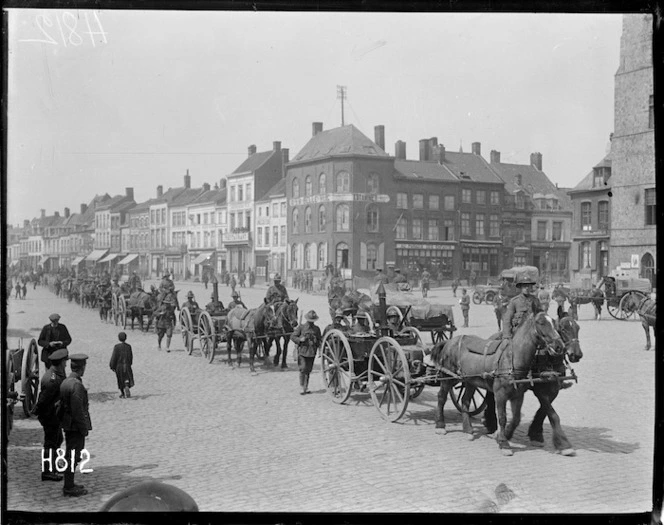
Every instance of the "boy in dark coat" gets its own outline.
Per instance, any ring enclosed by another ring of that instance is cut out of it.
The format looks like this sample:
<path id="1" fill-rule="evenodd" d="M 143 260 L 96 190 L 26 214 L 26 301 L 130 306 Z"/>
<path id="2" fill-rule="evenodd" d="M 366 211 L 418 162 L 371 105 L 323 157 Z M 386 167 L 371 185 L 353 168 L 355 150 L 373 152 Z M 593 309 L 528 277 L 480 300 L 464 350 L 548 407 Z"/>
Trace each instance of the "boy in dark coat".
<path id="1" fill-rule="evenodd" d="M 120 343 L 115 345 L 110 362 L 110 369 L 115 372 L 117 380 L 117 384 L 120 391 L 120 398 L 131 397 L 130 390 L 134 385 L 134 380 L 132 368 L 133 358 L 132 348 L 129 344 L 125 343 L 126 339 L 126 333 L 120 332 L 118 336 Z"/>

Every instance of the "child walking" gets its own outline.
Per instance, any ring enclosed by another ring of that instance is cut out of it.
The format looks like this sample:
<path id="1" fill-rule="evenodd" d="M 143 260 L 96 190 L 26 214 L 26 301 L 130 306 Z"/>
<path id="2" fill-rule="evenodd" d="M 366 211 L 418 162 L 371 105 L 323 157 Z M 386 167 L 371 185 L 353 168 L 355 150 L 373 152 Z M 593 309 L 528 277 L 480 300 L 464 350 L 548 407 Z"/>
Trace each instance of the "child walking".
<path id="1" fill-rule="evenodd" d="M 127 337 L 125 332 L 121 332 L 117 335 L 120 343 L 115 344 L 110 362 L 110 369 L 115 372 L 117 380 L 117 384 L 120 391 L 120 398 L 127 398 L 131 397 L 130 388 L 134 387 L 134 381 L 132 368 L 133 356 L 131 346 L 125 342 Z"/>

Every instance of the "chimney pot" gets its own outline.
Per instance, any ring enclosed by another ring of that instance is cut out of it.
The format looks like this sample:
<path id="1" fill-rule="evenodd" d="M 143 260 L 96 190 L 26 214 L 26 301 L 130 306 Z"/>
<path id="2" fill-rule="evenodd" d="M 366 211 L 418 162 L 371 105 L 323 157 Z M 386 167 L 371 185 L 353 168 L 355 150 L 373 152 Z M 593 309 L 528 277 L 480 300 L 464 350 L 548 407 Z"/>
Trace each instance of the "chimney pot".
<path id="1" fill-rule="evenodd" d="M 254 154 L 256 153 L 256 145 L 250 145 L 248 148 L 248 156 L 250 157 Z"/>
<path id="2" fill-rule="evenodd" d="M 189 171 L 187 168 L 184 178 L 184 187 L 187 189 L 191 188 L 191 176 L 189 175 Z"/>
<path id="3" fill-rule="evenodd" d="M 395 156 L 397 159 L 401 159 L 405 160 L 406 158 L 406 144 L 404 141 L 398 140 L 395 144 Z"/>
<path id="4" fill-rule="evenodd" d="M 163 196 L 163 185 L 158 185 L 157 188 L 157 198 L 159 198 Z"/>
<path id="5" fill-rule="evenodd" d="M 429 144 L 429 140 L 427 139 L 421 139 L 419 142 L 419 160 L 421 161 L 425 161 L 429 160 L 428 150 Z"/>
<path id="6" fill-rule="evenodd" d="M 225 189 L 227 186 L 227 179 L 223 178 L 221 179 L 220 180 L 220 187 L 221 189 Z"/>
<path id="7" fill-rule="evenodd" d="M 535 167 L 540 171 L 542 171 L 542 154 L 538 152 L 534 152 L 536 153 L 531 153 L 530 158 L 531 165 Z"/>
<path id="8" fill-rule="evenodd" d="M 471 146 L 472 149 L 471 150 L 473 154 L 477 155 L 481 155 L 481 143 L 479 142 L 473 142 Z"/>
<path id="9" fill-rule="evenodd" d="M 86 212 L 88 207 L 87 204 L 82 203 L 80 206 L 80 213 L 83 214 Z"/>
<path id="10" fill-rule="evenodd" d="M 281 142 L 279 141 L 273 141 L 273 150 L 276 151 L 280 151 L 281 149 Z"/>
<path id="11" fill-rule="evenodd" d="M 41 218 L 45 218 L 46 214 L 46 210 L 45 209 L 41 209 Z"/>
<path id="12" fill-rule="evenodd" d="M 210 184 L 208 183 L 204 183 L 203 186 L 203 191 L 206 192 L 210 191 Z"/>
<path id="13" fill-rule="evenodd" d="M 215 182 L 214 186 L 214 190 L 218 190 L 219 188 L 219 186 L 217 182 Z"/>
<path id="14" fill-rule="evenodd" d="M 134 196 L 134 189 L 131 187 L 127 187 L 126 190 L 126 196 L 133 200 Z"/>
<path id="15" fill-rule="evenodd" d="M 438 149 L 439 157 L 439 164 L 443 164 L 445 161 L 445 152 L 446 154 L 445 146 L 442 144 L 440 144 Z"/>
<path id="16" fill-rule="evenodd" d="M 64 216 L 65 218 L 69 218 L 70 214 L 70 208 L 66 207 L 64 209 Z"/>
<path id="17" fill-rule="evenodd" d="M 375 135 L 375 142 L 381 149 L 385 150 L 385 126 L 383 125 L 378 125 L 374 127 Z"/>
<path id="18" fill-rule="evenodd" d="M 323 123 L 321 122 L 313 122 L 312 125 L 312 136 L 315 136 L 323 131 Z"/>
<path id="19" fill-rule="evenodd" d="M 492 164 L 501 162 L 500 160 L 501 156 L 500 152 L 495 150 L 491 150 L 490 155 L 490 161 Z"/>

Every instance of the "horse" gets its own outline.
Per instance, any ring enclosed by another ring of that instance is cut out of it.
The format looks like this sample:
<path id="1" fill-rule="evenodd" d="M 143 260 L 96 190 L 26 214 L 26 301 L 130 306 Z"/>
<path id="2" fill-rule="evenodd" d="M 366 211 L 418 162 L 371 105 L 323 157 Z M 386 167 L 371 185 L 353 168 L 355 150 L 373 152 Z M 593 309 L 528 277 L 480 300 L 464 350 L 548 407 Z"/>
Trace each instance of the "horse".
<path id="1" fill-rule="evenodd" d="M 156 300 L 154 296 L 141 289 L 139 289 L 130 294 L 127 307 L 131 320 L 131 328 L 134 329 L 134 320 L 138 318 L 141 331 L 149 331 L 152 321 L 153 315 L 156 310 Z M 143 317 L 145 314 L 148 318 L 146 329 L 143 328 Z"/>
<path id="2" fill-rule="evenodd" d="M 269 337 L 265 340 L 265 355 L 268 357 L 272 342 L 276 343 L 276 353 L 273 362 L 274 367 L 279 364 L 279 359 L 282 354 L 282 348 L 280 342 L 283 339 L 283 354 L 281 368 L 287 368 L 287 350 L 291 335 L 299 323 L 298 318 L 298 308 L 297 303 L 299 299 L 293 301 L 288 300 L 275 304 L 275 321 L 276 329 L 268 334 Z"/>
<path id="3" fill-rule="evenodd" d="M 248 310 L 240 306 L 237 306 L 229 311 L 226 324 L 227 330 L 227 336 L 228 364 L 232 366 L 231 353 L 232 344 L 234 341 L 236 350 L 238 366 L 241 366 L 241 355 L 245 339 L 249 347 L 249 356 L 250 372 L 255 373 L 254 362 L 255 356 L 260 337 L 267 333 L 273 326 L 276 318 L 273 307 L 264 303 L 257 308 Z"/>
<path id="4" fill-rule="evenodd" d="M 572 456 L 576 453 L 564 432 L 561 426 L 559 417 L 552 405 L 561 389 L 570 385 L 562 385 L 554 376 L 564 376 L 566 371 L 566 357 L 573 363 L 579 362 L 583 355 L 579 344 L 578 335 L 580 328 L 577 322 L 570 316 L 564 316 L 557 324 L 557 330 L 564 344 L 565 352 L 559 355 L 551 355 L 546 352 L 536 354 L 531 370 L 534 376 L 544 377 L 549 376 L 551 380 L 544 382 L 533 383 L 529 387 L 540 402 L 540 406 L 536 413 L 528 430 L 528 436 L 533 446 L 542 447 L 544 443 L 543 434 L 543 424 L 545 417 L 549 418 L 553 433 L 553 443 L 556 449 L 564 456 Z M 487 404 L 485 415 L 485 425 L 490 435 L 497 429 L 494 394 L 488 391 L 485 397 Z"/>
<path id="5" fill-rule="evenodd" d="M 646 335 L 646 345 L 644 349 L 647 351 L 651 349 L 650 326 L 655 330 L 656 320 L 656 301 L 648 297 L 639 298 L 634 295 L 630 295 L 626 301 L 625 308 L 629 311 L 636 311 L 640 318 L 642 326 Z"/>
<path id="6" fill-rule="evenodd" d="M 444 407 L 449 391 L 457 382 L 462 381 L 466 387 L 462 400 L 463 431 L 472 436 L 472 425 L 468 414 L 470 402 L 477 387 L 481 387 L 493 392 L 496 398 L 499 426 L 497 439 L 499 447 L 503 455 L 509 456 L 513 454 L 509 441 L 520 421 L 523 398 L 527 387 L 526 383 L 517 383 L 513 381 L 525 378 L 530 370 L 538 347 L 542 346 L 551 347 L 552 352 L 562 353 L 564 349 L 563 343 L 553 324 L 553 320 L 542 311 L 535 315 L 530 314 L 516 330 L 512 339 L 499 341 L 487 340 L 471 335 L 462 335 L 436 344 L 432 350 L 431 357 L 437 368 L 452 379 L 443 379 L 439 390 L 436 414 L 436 433 L 446 434 L 444 414 Z M 512 411 L 512 419 L 507 426 L 506 405 L 509 399 Z"/>

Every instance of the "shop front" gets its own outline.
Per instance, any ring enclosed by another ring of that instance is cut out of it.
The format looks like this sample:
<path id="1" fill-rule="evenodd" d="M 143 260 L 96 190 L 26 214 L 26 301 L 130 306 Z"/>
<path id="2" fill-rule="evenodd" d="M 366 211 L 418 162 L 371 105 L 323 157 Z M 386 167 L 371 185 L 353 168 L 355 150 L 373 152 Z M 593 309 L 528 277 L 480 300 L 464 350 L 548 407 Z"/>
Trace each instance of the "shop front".
<path id="1" fill-rule="evenodd" d="M 423 271 L 424 269 L 428 270 L 433 279 L 439 279 L 439 273 L 442 280 L 448 280 L 453 278 L 454 272 L 454 257 L 456 249 L 456 242 L 433 242 L 411 241 L 397 241 L 395 246 L 396 250 L 396 267 L 401 269 L 401 272 L 409 275 Z"/>
<path id="2" fill-rule="evenodd" d="M 499 276 L 501 269 L 499 263 L 499 256 L 501 248 L 501 241 L 489 242 L 480 242 L 474 241 L 470 242 L 461 240 L 461 264 L 462 272 L 459 278 L 467 279 L 474 271 L 478 282 L 485 281 L 489 278 Z"/>
<path id="3" fill-rule="evenodd" d="M 253 267 L 254 263 L 252 257 L 251 232 L 238 230 L 224 234 L 223 243 L 227 253 L 227 269 L 232 272 L 247 271 L 249 267 Z"/>

